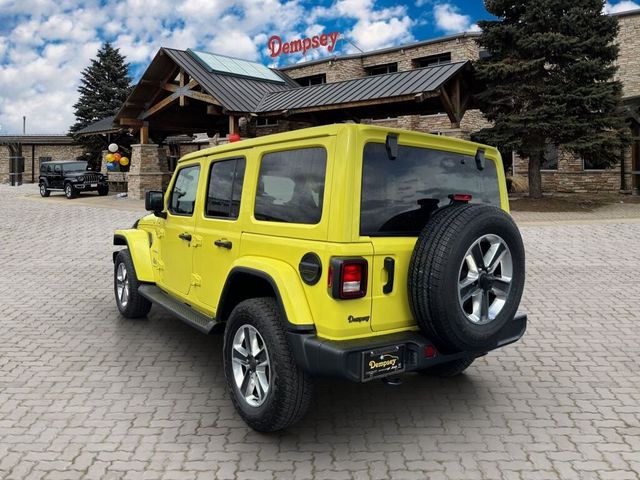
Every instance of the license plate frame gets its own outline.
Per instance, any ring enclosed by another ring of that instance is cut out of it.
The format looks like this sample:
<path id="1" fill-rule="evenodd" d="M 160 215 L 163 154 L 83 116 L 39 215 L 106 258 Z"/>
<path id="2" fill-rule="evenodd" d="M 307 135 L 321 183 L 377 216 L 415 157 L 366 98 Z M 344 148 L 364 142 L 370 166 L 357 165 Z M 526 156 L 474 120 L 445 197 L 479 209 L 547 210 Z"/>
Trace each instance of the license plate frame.
<path id="1" fill-rule="evenodd" d="M 387 346 L 362 352 L 362 361 L 361 380 L 364 382 L 384 377 L 401 373 L 405 371 L 406 357 L 406 346 L 403 344 Z"/>

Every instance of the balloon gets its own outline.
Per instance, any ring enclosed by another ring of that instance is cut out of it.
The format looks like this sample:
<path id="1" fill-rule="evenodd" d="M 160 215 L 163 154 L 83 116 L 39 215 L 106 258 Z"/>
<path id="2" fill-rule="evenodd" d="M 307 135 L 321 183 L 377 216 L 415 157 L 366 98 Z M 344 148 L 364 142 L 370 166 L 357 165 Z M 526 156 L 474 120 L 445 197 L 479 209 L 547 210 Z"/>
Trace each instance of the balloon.
<path id="1" fill-rule="evenodd" d="M 107 163 L 107 170 L 112 171 L 114 171 L 116 167 L 117 166 L 113 163 Z"/>
<path id="2" fill-rule="evenodd" d="M 126 157 L 121 157 L 119 161 L 120 165 L 125 166 L 127 166 L 129 163 L 129 159 Z"/>
<path id="3" fill-rule="evenodd" d="M 229 135 L 229 141 L 230 143 L 240 141 L 241 139 L 240 135 L 238 134 L 233 134 Z"/>
<path id="4" fill-rule="evenodd" d="M 111 143 L 108 147 L 109 152 L 114 153 L 118 150 L 118 145 L 114 143 Z"/>
<path id="5" fill-rule="evenodd" d="M 119 161 L 122 157 L 120 153 L 117 153 L 113 154 L 113 157 L 115 162 L 119 162 Z"/>
<path id="6" fill-rule="evenodd" d="M 105 158 L 107 162 L 113 162 L 114 158 L 114 155 L 111 153 L 110 153 L 106 155 Z"/>

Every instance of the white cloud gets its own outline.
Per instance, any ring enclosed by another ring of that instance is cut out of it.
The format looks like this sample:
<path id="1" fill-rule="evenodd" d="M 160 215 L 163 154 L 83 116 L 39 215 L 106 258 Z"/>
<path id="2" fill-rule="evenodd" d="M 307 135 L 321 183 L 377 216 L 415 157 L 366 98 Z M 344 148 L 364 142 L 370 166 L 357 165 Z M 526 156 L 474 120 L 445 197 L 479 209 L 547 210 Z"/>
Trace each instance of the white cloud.
<path id="1" fill-rule="evenodd" d="M 456 6 L 449 3 L 439 3 L 434 6 L 433 10 L 436 26 L 447 33 L 457 33 L 467 31 L 476 30 L 479 28 L 474 23 L 473 26 L 469 15 L 462 14 Z"/>
<path id="2" fill-rule="evenodd" d="M 294 39 L 327 31 L 326 23 L 335 21 L 342 26 L 342 33 L 362 49 L 369 50 L 414 40 L 410 29 L 416 25 L 405 4 L 389 7 L 376 5 L 381 0 L 334 0 L 330 7 L 304 7 L 302 0 L 184 0 L 180 2 L 161 0 L 0 0 L 0 123 L 3 133 L 21 132 L 22 115 L 27 115 L 27 132 L 32 133 L 64 133 L 74 123 L 73 106 L 78 97 L 77 89 L 82 71 L 94 57 L 102 42 L 109 39 L 133 65 L 132 71 L 140 75 L 161 46 L 184 49 L 198 48 L 255 60 L 266 59 L 266 41 L 271 34 L 278 33 L 284 39 Z M 308 52 L 306 58 L 301 55 L 276 60 L 292 62 L 318 58 L 329 53 L 324 48 Z M 347 42 L 338 42 L 342 51 L 352 50 Z"/>
<path id="3" fill-rule="evenodd" d="M 640 9 L 640 5 L 634 1 L 626 0 L 622 0 L 617 3 L 605 2 L 604 8 L 604 12 L 608 14 L 613 13 L 619 13 L 632 10 Z"/>

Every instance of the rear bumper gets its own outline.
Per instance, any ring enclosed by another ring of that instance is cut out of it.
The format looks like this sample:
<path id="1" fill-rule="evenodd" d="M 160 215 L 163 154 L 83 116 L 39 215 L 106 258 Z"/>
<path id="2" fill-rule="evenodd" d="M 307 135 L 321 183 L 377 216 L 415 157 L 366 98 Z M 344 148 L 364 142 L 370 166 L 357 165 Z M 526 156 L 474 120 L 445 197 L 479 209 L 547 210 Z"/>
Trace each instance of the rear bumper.
<path id="1" fill-rule="evenodd" d="M 501 330 L 497 341 L 488 348 L 481 351 L 470 351 L 446 354 L 439 352 L 428 338 L 419 332 L 404 332 L 361 339 L 338 341 L 322 339 L 311 333 L 287 332 L 289 342 L 296 360 L 303 370 L 312 375 L 336 377 L 358 382 L 366 381 L 363 362 L 364 356 L 373 350 L 388 349 L 398 346 L 404 349 L 404 367 L 401 372 L 395 371 L 377 376 L 375 378 L 411 371 L 419 370 L 466 357 L 476 358 L 488 352 L 515 342 L 523 336 L 527 326 L 527 315 L 519 314 Z M 427 350 L 431 356 L 427 357 Z"/>

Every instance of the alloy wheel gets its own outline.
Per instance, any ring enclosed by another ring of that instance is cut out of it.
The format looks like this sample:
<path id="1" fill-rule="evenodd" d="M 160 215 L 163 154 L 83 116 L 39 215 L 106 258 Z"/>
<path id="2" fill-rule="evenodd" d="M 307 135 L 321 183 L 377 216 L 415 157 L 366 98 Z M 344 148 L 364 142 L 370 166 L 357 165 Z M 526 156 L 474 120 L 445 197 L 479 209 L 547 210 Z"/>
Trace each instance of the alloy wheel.
<path id="1" fill-rule="evenodd" d="M 461 308 L 469 321 L 475 324 L 487 324 L 493 321 L 505 306 L 510 290 L 513 271 L 513 262 L 511 252 L 505 241 L 497 235 L 487 234 L 476 240 L 467 251 L 460 267 L 458 279 L 458 297 Z"/>
<path id="2" fill-rule="evenodd" d="M 126 308 L 129 300 L 130 288 L 128 273 L 126 267 L 124 263 L 120 263 L 117 268 L 116 275 L 116 283 L 117 299 L 119 303 L 122 308 Z"/>
<path id="3" fill-rule="evenodd" d="M 234 335 L 231 354 L 233 374 L 235 384 L 247 404 L 253 407 L 257 407 L 263 404 L 267 398 L 271 387 L 271 368 L 268 350 L 263 338 L 256 328 L 251 325 L 245 324 L 238 329 Z"/>

